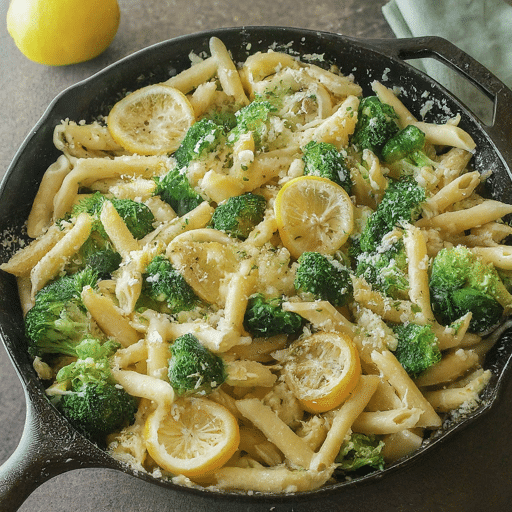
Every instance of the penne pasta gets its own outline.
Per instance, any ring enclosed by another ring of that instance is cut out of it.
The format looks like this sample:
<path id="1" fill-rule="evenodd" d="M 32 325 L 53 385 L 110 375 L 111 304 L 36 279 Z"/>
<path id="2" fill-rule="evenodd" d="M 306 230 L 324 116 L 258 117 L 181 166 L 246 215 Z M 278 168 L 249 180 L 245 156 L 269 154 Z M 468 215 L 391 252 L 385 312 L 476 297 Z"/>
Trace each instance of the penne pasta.
<path id="1" fill-rule="evenodd" d="M 331 466 L 334 462 L 340 450 L 341 445 L 345 439 L 355 419 L 361 414 L 377 388 L 379 381 L 379 377 L 372 375 L 362 376 L 357 386 L 348 399 L 336 412 L 330 429 L 325 440 L 318 451 L 311 460 L 310 469 L 318 471 L 322 471 Z"/>
<path id="2" fill-rule="evenodd" d="M 402 407 L 403 408 L 385 411 L 363 412 L 354 420 L 351 429 L 355 432 L 370 434 L 382 435 L 395 433 L 399 431 L 414 428 L 419 420 L 422 413 L 422 409 L 414 408 L 410 409 Z"/>
<path id="3" fill-rule="evenodd" d="M 442 213 L 429 219 L 423 218 L 416 223 L 416 227 L 440 229 L 452 234 L 461 233 L 465 231 L 488 223 L 500 219 L 504 216 L 512 213 L 512 206 L 501 202 L 488 199 L 475 206 L 462 210 Z"/>
<path id="4" fill-rule="evenodd" d="M 140 337 L 139 333 L 133 328 L 128 320 L 110 298 L 95 291 L 89 286 L 82 291 L 82 299 L 85 306 L 102 331 L 110 337 L 114 338 L 125 348 L 138 342 Z"/>
<path id="5" fill-rule="evenodd" d="M 78 216 L 74 225 L 38 262 L 32 269 L 30 273 L 30 277 L 32 284 L 32 298 L 34 298 L 36 293 L 40 290 L 59 273 L 68 261 L 80 248 L 85 242 L 90 235 L 92 224 L 91 217 L 87 214 L 83 213 Z"/>
<path id="6" fill-rule="evenodd" d="M 109 124 L 66 119 L 55 126 L 53 142 L 60 155 L 45 171 L 27 222 L 28 240 L 0 269 L 16 277 L 34 367 L 56 406 L 70 392 L 79 401 L 90 371 L 109 390 L 129 400 L 127 415 L 101 439 L 110 455 L 135 469 L 182 485 L 248 493 L 302 493 L 358 477 L 350 468 L 350 452 L 371 443 L 373 456 L 363 474 L 412 455 L 450 421 L 477 410 L 491 377 L 484 358 L 508 328 L 512 299 L 508 289 L 512 260 L 507 240 L 512 233 L 505 216 L 512 214 L 512 205 L 478 195 L 487 175 L 471 170 L 471 157 L 479 150 L 469 133 L 458 127 L 461 116 L 453 112 L 447 122 L 430 123 L 429 101 L 408 107 L 412 95 L 372 82 L 373 94 L 386 105 L 386 128 L 370 108 L 361 108 L 365 93 L 351 76 L 310 56 L 303 60 L 287 49 L 258 52 L 237 63 L 222 40 L 214 36 L 207 43 L 210 56 L 190 54 L 191 66 L 163 82 L 147 85 L 144 90 L 177 103 L 161 115 L 137 102 L 133 122 L 150 127 L 128 133 L 115 126 L 117 107 L 100 114 Z M 426 135 L 423 148 L 389 163 L 375 143 L 355 142 L 364 129 L 387 142 L 393 133 L 413 124 Z M 437 254 L 456 248 L 478 257 L 494 285 L 478 281 L 476 294 L 465 289 L 479 279 L 461 267 L 436 288 Z M 146 213 L 143 235 L 133 234 L 133 218 L 117 206 L 134 203 Z M 481 328 L 480 308 L 470 304 L 473 294 L 497 311 L 489 330 Z M 130 154 L 117 141 L 148 155 Z M 37 323 L 42 311 L 49 316 L 43 326 Z M 121 99 L 126 107 L 138 94 Z M 98 399 L 91 406 L 101 409 L 106 404 Z M 410 340 L 408 327 L 419 327 Z M 424 152 L 428 166 L 418 159 Z"/>
<path id="7" fill-rule="evenodd" d="M 65 155 L 61 155 L 52 165 L 50 165 L 44 174 L 40 185 L 32 206 L 27 222 L 27 234 L 32 238 L 36 238 L 43 234 L 51 225 L 53 216 L 53 199 L 57 192 L 60 188 L 64 179 L 68 175 L 72 168 L 71 162 Z"/>
<path id="8" fill-rule="evenodd" d="M 422 122 L 411 123 L 425 133 L 427 142 L 431 144 L 445 146 L 449 146 L 465 150 L 465 151 L 472 152 L 475 150 L 476 144 L 469 134 L 457 126 L 450 124 L 446 124 L 442 125 Z"/>
<path id="9" fill-rule="evenodd" d="M 305 444 L 303 440 L 299 437 L 267 406 L 263 404 L 259 399 L 246 399 L 237 401 L 236 405 L 241 414 L 249 420 L 258 428 L 261 430 L 268 440 L 278 447 L 289 460 L 300 467 L 308 468 L 313 457 L 313 451 Z"/>
<path id="10" fill-rule="evenodd" d="M 380 352 L 374 351 L 372 355 L 373 360 L 386 380 L 394 387 L 397 393 L 404 403 L 409 407 L 421 409 L 423 411 L 416 425 L 419 427 L 437 427 L 441 425 L 441 419 L 434 410 L 394 356 L 390 351 L 386 351 Z"/>

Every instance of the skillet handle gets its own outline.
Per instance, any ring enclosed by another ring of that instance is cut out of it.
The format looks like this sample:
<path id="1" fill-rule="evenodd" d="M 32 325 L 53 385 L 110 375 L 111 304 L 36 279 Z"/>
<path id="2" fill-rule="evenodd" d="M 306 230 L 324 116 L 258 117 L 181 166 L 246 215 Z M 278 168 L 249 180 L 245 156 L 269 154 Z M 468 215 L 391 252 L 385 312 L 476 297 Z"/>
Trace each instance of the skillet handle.
<path id="1" fill-rule="evenodd" d="M 5 512 L 15 512 L 36 488 L 53 477 L 64 472 L 83 467 L 113 467 L 106 456 L 97 447 L 75 432 L 71 428 L 46 400 L 30 390 L 25 390 L 27 409 L 24 429 L 19 445 L 7 461 L 0 468 L 0 511 Z M 49 431 L 48 425 L 53 425 Z"/>
<path id="2" fill-rule="evenodd" d="M 501 153 L 512 173 L 512 91 L 485 67 L 469 55 L 442 37 L 429 36 L 413 38 L 385 39 L 374 40 L 370 42 L 375 48 L 386 52 L 389 56 L 402 60 L 433 58 L 443 63 L 450 68 L 455 71 L 489 98 L 493 103 L 494 108 L 492 121 L 490 125 L 481 124 L 483 128 Z"/>

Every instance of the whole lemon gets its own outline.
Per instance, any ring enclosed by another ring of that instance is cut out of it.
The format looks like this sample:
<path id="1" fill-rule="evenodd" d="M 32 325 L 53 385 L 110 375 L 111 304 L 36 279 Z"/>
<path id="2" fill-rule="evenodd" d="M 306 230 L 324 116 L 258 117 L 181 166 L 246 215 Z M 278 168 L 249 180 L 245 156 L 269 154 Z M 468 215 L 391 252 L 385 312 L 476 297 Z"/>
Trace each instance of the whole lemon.
<path id="1" fill-rule="evenodd" d="M 11 0 L 7 15 L 7 28 L 17 46 L 26 57 L 38 63 L 49 65 L 64 65 L 78 63 L 94 58 L 105 50 L 115 37 L 119 24 L 120 12 L 117 0 Z"/>

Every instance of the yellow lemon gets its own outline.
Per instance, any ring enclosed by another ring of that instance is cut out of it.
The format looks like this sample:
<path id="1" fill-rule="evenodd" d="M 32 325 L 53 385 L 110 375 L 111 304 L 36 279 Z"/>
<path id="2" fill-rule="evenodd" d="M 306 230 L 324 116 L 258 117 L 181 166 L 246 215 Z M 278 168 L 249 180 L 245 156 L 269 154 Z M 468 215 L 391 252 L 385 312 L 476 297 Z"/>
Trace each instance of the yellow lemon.
<path id="1" fill-rule="evenodd" d="M 282 243 L 296 259 L 305 251 L 313 251 L 331 255 L 346 242 L 354 227 L 354 207 L 346 191 L 340 186 L 328 179 L 315 176 L 302 176 L 291 180 L 282 187 L 276 198 L 274 206 L 277 224 Z"/>
<path id="2" fill-rule="evenodd" d="M 195 115 L 192 105 L 184 94 L 179 90 L 164 84 L 153 84 L 134 91 L 116 103 L 109 113 L 107 121 L 109 131 L 116 142 L 129 151 L 143 155 L 156 155 L 174 152 L 179 146 L 189 129 L 195 121 Z"/>
<path id="3" fill-rule="evenodd" d="M 12 0 L 7 13 L 7 28 L 16 45 L 25 56 L 36 62 L 47 65 L 65 65 L 77 63 L 92 59 L 104 51 L 113 40 L 119 26 L 120 12 L 117 0 Z"/>
<path id="4" fill-rule="evenodd" d="M 145 425 L 145 436 L 148 452 L 156 463 L 165 470 L 175 474 L 180 474 L 191 478 L 200 476 L 210 473 L 223 465 L 228 461 L 238 448 L 240 437 L 238 423 L 234 416 L 223 406 L 204 398 L 180 398 L 171 407 L 170 413 L 163 408 L 158 408 L 148 418 Z"/>
<path id="5" fill-rule="evenodd" d="M 289 348 L 284 368 L 285 379 L 294 394 L 306 410 L 313 413 L 319 413 L 334 409 L 344 402 L 358 383 L 361 373 L 361 368 L 359 356 L 357 349 L 351 338 L 344 334 L 332 332 L 318 332 L 309 337 L 295 341 Z"/>

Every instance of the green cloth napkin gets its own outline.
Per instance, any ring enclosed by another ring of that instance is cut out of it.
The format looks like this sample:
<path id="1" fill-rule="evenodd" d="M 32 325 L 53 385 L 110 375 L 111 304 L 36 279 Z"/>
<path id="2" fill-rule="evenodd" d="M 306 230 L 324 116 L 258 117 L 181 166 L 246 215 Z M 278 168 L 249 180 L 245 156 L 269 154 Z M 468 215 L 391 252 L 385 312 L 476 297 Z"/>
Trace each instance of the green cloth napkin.
<path id="1" fill-rule="evenodd" d="M 511 1 L 499 0 L 392 0 L 381 8 L 385 18 L 398 38 L 428 36 L 439 36 L 447 39 L 481 63 L 509 87 L 512 88 L 512 8 Z M 458 97 L 485 122 L 489 122 L 492 117 L 492 104 L 483 94 L 456 73 L 434 59 L 410 62 L 426 72 Z"/>

